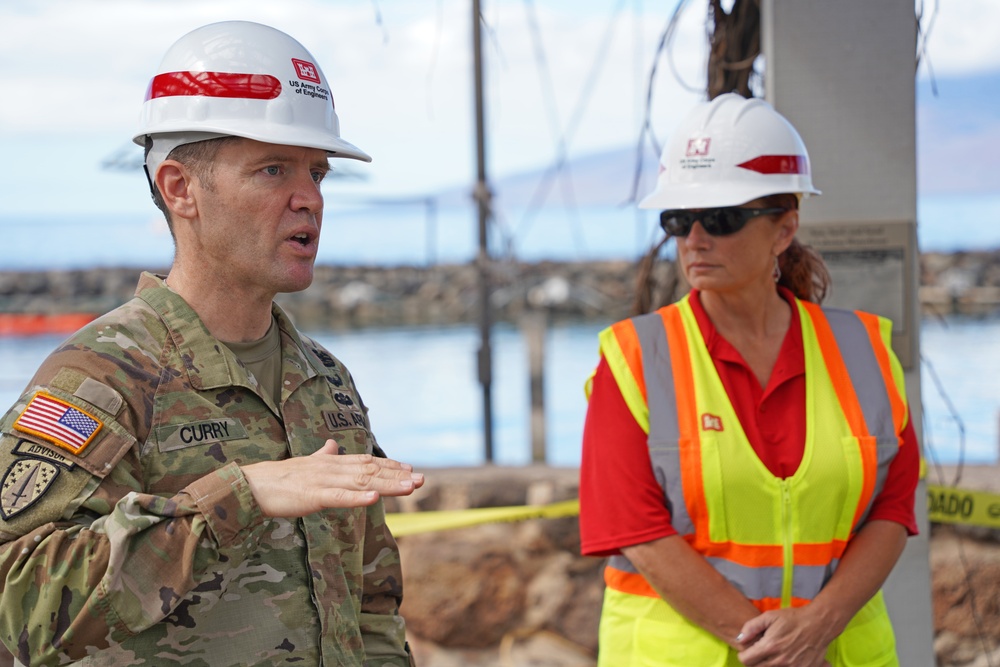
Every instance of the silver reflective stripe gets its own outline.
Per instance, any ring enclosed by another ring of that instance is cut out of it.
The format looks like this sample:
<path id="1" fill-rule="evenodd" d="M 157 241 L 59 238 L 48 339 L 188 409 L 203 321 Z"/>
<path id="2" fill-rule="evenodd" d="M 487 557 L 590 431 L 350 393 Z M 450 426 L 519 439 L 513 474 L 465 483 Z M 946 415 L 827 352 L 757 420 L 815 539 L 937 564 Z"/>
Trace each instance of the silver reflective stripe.
<path id="1" fill-rule="evenodd" d="M 721 558 L 709 557 L 708 561 L 711 565 L 750 600 L 758 600 L 766 598 L 780 598 L 783 580 L 783 567 L 753 567 L 745 566 Z M 835 560 L 830 566 L 795 566 L 794 571 L 793 584 L 791 593 L 793 597 L 812 600 L 817 595 L 832 574 L 838 561 Z"/>
<path id="2" fill-rule="evenodd" d="M 859 401 L 870 434 L 874 436 L 880 441 L 896 438 L 895 428 L 892 416 L 892 406 L 889 400 L 889 394 L 868 334 L 861 319 L 854 312 L 832 309 L 823 309 L 833 333 Z"/>
<path id="3" fill-rule="evenodd" d="M 811 600 L 815 598 L 832 575 L 839 563 L 839 559 L 833 559 L 828 566 L 806 566 L 800 565 L 795 567 L 792 591 L 792 596 L 797 598 Z"/>
<path id="4" fill-rule="evenodd" d="M 685 505 L 679 457 L 679 428 L 674 378 L 665 325 L 659 312 L 633 318 L 633 322 L 640 344 L 649 415 L 649 428 L 648 443 L 654 474 L 662 489 L 673 527 L 681 534 L 693 533 L 694 528 Z"/>
<path id="5" fill-rule="evenodd" d="M 859 526 L 864 523 L 874 501 L 883 489 L 888 473 L 889 465 L 897 453 L 899 442 L 895 429 L 889 392 L 882 374 L 867 331 L 858 315 L 851 311 L 824 308 L 823 312 L 830 326 L 860 405 L 870 435 L 875 437 L 877 457 L 877 469 L 874 491 L 860 518 Z"/>
<path id="6" fill-rule="evenodd" d="M 743 593 L 749 600 L 759 600 L 765 598 L 780 597 L 783 579 L 783 567 L 749 567 L 727 560 L 715 557 L 705 559 L 735 587 Z"/>
<path id="7" fill-rule="evenodd" d="M 710 557 L 705 559 L 735 587 L 751 600 L 780 597 L 783 579 L 783 567 L 747 567 L 722 558 Z M 792 594 L 796 598 L 812 600 L 816 596 L 832 575 L 839 561 L 835 560 L 828 566 L 796 566 L 794 574 Z M 615 555 L 609 561 L 609 566 L 628 573 L 638 573 L 638 571 L 625 556 Z"/>
<path id="8" fill-rule="evenodd" d="M 619 570 L 630 573 L 638 573 L 638 571 L 624 555 L 615 555 L 610 557 L 607 565 Z"/>
<path id="9" fill-rule="evenodd" d="M 649 413 L 649 431 L 648 442 L 654 474 L 664 493 L 674 528 L 682 535 L 694 533 L 694 528 L 685 506 L 679 458 L 679 427 L 674 379 L 665 326 L 659 313 L 652 313 L 632 319 L 640 344 Z M 866 329 L 858 316 L 849 311 L 823 309 L 856 392 L 870 434 L 875 437 L 878 450 L 878 471 L 873 500 L 883 488 L 889 465 L 898 448 L 889 395 Z M 723 559 L 713 557 L 706 560 L 751 600 L 780 597 L 782 589 L 782 567 L 748 567 Z M 839 562 L 836 558 L 827 566 L 798 566 L 794 568 L 792 594 L 796 598 L 812 600 L 833 574 Z M 624 572 L 639 573 L 626 557 L 619 555 L 609 559 L 608 565 Z"/>

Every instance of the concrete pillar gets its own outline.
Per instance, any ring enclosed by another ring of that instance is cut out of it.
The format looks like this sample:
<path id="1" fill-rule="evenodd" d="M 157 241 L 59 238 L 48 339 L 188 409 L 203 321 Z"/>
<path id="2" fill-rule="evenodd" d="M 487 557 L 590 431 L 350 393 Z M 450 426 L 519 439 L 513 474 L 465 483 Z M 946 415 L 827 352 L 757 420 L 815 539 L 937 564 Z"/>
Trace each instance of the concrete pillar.
<path id="1" fill-rule="evenodd" d="M 803 202 L 801 237 L 823 253 L 834 279 L 834 292 L 825 304 L 860 309 L 888 316 L 894 321 L 893 346 L 904 366 L 913 422 L 921 436 L 918 283 L 918 255 L 916 232 L 915 69 L 916 29 L 913 0 L 837 0 L 763 0 L 761 16 L 766 98 L 797 127 L 809 150 L 814 180 L 823 195 Z M 884 588 L 902 665 L 934 665 L 926 491 L 922 481 L 917 493 L 917 510 L 921 536 L 910 539 L 902 558 Z"/>

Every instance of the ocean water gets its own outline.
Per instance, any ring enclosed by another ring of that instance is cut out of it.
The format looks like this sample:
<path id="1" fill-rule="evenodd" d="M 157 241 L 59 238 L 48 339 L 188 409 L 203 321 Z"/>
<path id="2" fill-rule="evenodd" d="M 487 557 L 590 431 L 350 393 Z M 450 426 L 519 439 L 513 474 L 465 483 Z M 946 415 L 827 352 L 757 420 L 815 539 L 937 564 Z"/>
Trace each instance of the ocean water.
<path id="1" fill-rule="evenodd" d="M 350 367 L 370 408 L 376 437 L 392 456 L 421 465 L 474 465 L 483 461 L 480 390 L 473 365 L 479 338 L 475 326 L 442 328 L 378 330 L 339 333 L 311 332 Z M 921 328 L 925 447 L 942 462 L 997 460 L 1000 396 L 1000 319 L 925 320 Z M 476 216 L 470 207 L 435 208 L 416 203 L 375 208 L 327 207 L 319 263 L 386 265 L 469 261 L 478 247 Z M 163 221 L 151 213 L 144 218 L 133 216 L 0 218 L 0 270 L 26 270 L 126 266 L 157 269 L 170 265 L 172 246 Z M 567 210 L 516 211 L 498 214 L 491 239 L 492 253 L 527 260 L 633 259 L 659 237 L 655 215 L 624 206 Z M 546 384 L 548 462 L 558 465 L 577 465 L 585 404 L 582 387 L 597 359 L 596 334 L 606 323 L 553 326 L 547 337 Z M 494 451 L 496 463 L 519 464 L 530 460 L 527 360 L 522 337 L 516 328 L 498 326 L 494 334 Z M 922 197 L 918 203 L 918 236 L 922 250 L 1000 248 L 999 194 Z M 40 361 L 60 340 L 50 337 L 0 339 L 0 407 L 12 404 Z"/>
<path id="2" fill-rule="evenodd" d="M 368 330 L 349 332 L 309 332 L 344 362 L 352 372 L 368 408 L 376 438 L 391 457 L 425 466 L 463 466 L 484 463 L 480 386 L 476 380 L 475 353 L 479 343 L 479 331 L 470 325 L 440 328 Z M 926 320 L 922 326 L 922 387 L 924 447 L 930 460 L 948 464 L 959 461 L 988 463 L 997 462 L 1000 404 L 1000 346 L 1000 319 Z M 598 323 L 554 325 L 546 335 L 545 395 L 547 463 L 574 467 L 580 462 L 580 444 L 586 405 L 582 385 L 596 364 Z M 530 462 L 528 355 L 519 329 L 500 325 L 493 334 L 494 462 L 514 466 Z M 61 341 L 58 337 L 0 338 L 0 405 L 11 406 L 44 356 Z"/>

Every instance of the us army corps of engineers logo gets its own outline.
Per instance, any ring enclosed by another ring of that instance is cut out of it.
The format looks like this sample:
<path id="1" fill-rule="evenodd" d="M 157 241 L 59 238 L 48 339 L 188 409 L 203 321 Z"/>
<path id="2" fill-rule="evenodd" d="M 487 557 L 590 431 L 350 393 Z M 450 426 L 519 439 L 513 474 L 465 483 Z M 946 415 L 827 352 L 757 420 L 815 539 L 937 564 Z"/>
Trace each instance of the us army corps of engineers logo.
<path id="1" fill-rule="evenodd" d="M 59 469 L 54 465 L 42 460 L 30 458 L 20 458 L 15 461 L 8 470 L 0 483 L 0 515 L 5 520 L 9 520 L 29 507 L 42 496 L 55 480 L 59 473 Z"/>

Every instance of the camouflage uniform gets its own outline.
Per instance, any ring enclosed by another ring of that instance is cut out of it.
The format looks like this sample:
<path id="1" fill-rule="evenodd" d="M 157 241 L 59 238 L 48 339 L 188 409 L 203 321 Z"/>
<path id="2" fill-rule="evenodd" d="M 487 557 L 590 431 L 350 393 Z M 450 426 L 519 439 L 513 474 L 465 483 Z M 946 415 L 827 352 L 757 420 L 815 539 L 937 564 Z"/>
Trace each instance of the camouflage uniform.
<path id="1" fill-rule="evenodd" d="M 347 369 L 317 343 L 299 334 L 276 305 L 274 309 L 281 335 L 282 383 L 281 406 L 275 406 L 233 354 L 209 334 L 194 311 L 157 277 L 143 273 L 134 299 L 78 332 L 48 357 L 17 404 L 0 420 L 0 473 L 2 477 L 0 524 L 0 639 L 23 664 L 131 665 L 209 667 L 285 664 L 380 667 L 412 664 L 399 609 L 402 590 L 398 548 L 385 523 L 383 506 L 319 512 L 298 520 L 263 517 L 239 465 L 312 454 L 330 437 L 339 443 L 341 453 L 381 453 L 370 431 L 365 410 Z M 100 425 L 79 452 L 15 424 L 37 392 L 43 392 L 78 418 L 81 413 Z"/>

